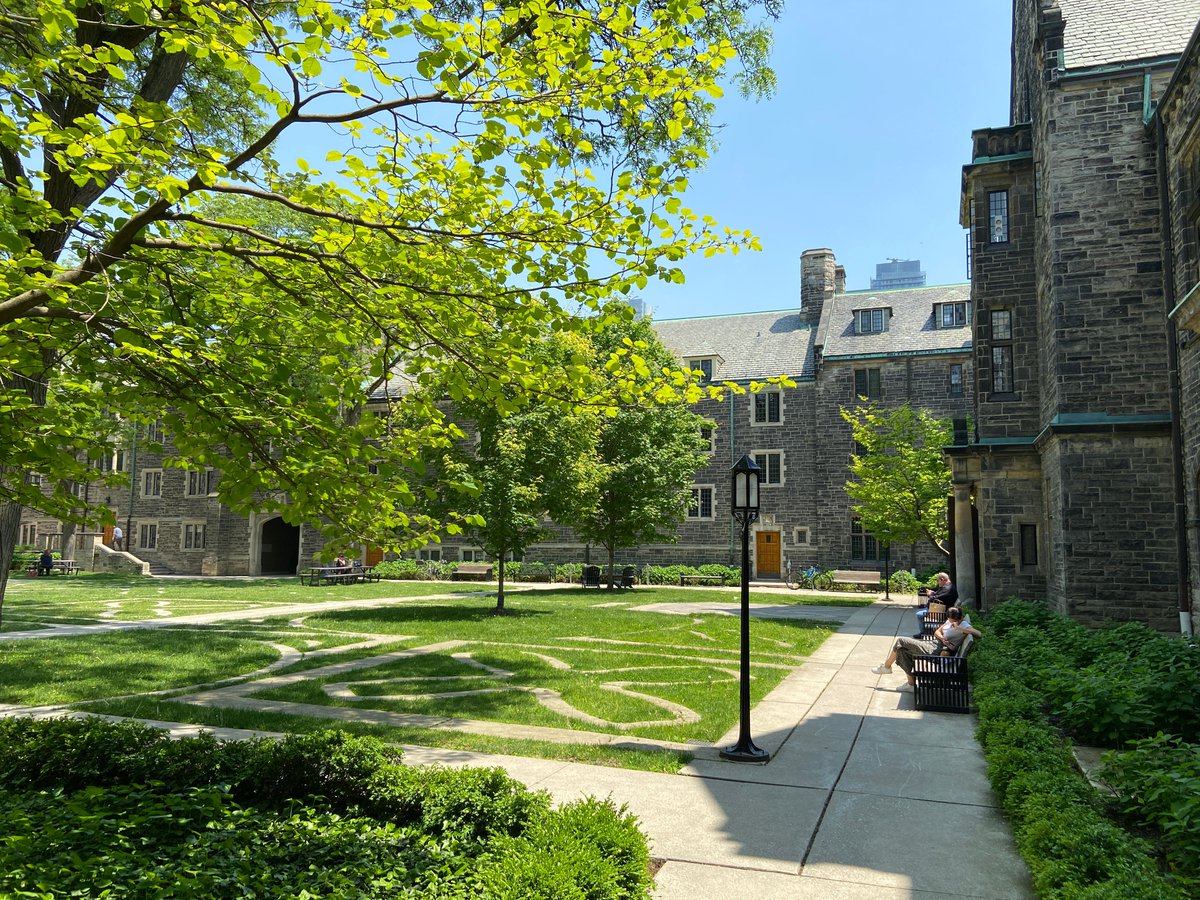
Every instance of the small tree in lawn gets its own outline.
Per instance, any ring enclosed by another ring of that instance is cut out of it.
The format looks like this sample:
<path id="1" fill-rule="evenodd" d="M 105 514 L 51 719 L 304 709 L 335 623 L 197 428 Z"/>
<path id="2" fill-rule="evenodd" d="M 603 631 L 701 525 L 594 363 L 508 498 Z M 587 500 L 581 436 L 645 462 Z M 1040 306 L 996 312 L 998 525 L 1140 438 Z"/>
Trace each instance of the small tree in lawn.
<path id="1" fill-rule="evenodd" d="M 537 405 L 507 416 L 496 408 L 485 409 L 474 417 L 479 439 L 477 450 L 461 462 L 480 491 L 476 496 L 459 502 L 459 510 L 468 509 L 483 520 L 466 530 L 496 563 L 498 584 L 496 612 L 505 611 L 505 568 L 507 555 L 520 553 L 549 534 L 543 523 L 545 515 L 560 515 L 569 496 L 577 490 L 592 454 L 592 415 L 568 413 L 548 405 Z"/>
<path id="2" fill-rule="evenodd" d="M 850 468 L 854 478 L 846 483 L 845 491 L 854 502 L 852 510 L 860 519 L 863 529 L 870 532 L 886 545 L 927 540 L 943 554 L 948 554 L 947 498 L 951 490 L 951 473 L 941 450 L 952 443 L 952 426 L 949 420 L 937 418 L 926 410 L 916 409 L 906 403 L 896 409 L 882 410 L 870 404 L 851 409 L 841 408 L 842 418 L 851 425 L 854 439 L 864 452 L 852 456 Z"/>
<path id="3" fill-rule="evenodd" d="M 686 515 L 691 499 L 690 487 L 694 474 L 705 463 L 700 427 L 708 421 L 693 412 L 680 400 L 667 400 L 659 405 L 631 405 L 618 409 L 599 423 L 594 474 L 568 520 L 583 540 L 603 546 L 608 554 L 609 588 L 612 584 L 616 550 L 654 541 L 669 541 Z M 624 333 L 612 328 L 602 331 L 596 340 L 600 360 L 612 355 L 629 357 L 630 368 L 648 378 L 674 365 L 674 360 L 646 320 L 630 324 Z"/>

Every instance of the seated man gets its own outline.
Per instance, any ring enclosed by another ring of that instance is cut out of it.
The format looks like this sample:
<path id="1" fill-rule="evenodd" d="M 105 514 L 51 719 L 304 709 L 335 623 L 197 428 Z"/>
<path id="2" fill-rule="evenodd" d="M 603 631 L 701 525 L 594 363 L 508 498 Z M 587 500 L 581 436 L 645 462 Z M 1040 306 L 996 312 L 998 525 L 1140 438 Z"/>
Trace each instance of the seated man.
<path id="1" fill-rule="evenodd" d="M 947 611 L 947 619 L 935 632 L 931 639 L 919 640 L 913 638 L 901 637 L 897 639 L 890 654 L 883 664 L 873 667 L 871 671 L 875 674 L 891 674 L 893 664 L 898 665 L 907 676 L 907 686 L 911 688 L 916 683 L 912 671 L 912 660 L 914 656 L 955 655 L 968 634 L 977 638 L 981 637 L 981 633 L 970 624 L 969 619 L 964 619 L 963 612 L 959 607 L 950 607 Z"/>
<path id="2" fill-rule="evenodd" d="M 50 576 L 53 566 L 53 555 L 49 549 L 44 549 L 39 558 L 39 565 L 38 567 L 39 575 L 46 576 Z"/>
<path id="3" fill-rule="evenodd" d="M 924 619 L 928 612 L 928 603 L 933 602 L 941 603 L 948 608 L 956 605 L 959 598 L 956 586 L 952 583 L 948 574 L 944 572 L 940 572 L 936 575 L 937 587 L 932 590 L 922 587 L 918 592 L 918 601 L 919 607 L 916 611 L 918 622 L 918 631 L 912 636 L 918 640 L 923 637 Z"/>

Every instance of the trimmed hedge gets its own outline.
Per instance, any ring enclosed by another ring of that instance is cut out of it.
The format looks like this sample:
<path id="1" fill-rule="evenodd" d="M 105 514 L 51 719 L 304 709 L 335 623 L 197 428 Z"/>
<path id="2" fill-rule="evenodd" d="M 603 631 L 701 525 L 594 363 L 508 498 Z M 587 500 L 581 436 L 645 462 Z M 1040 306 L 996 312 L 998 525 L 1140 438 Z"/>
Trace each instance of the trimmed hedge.
<path id="1" fill-rule="evenodd" d="M 400 752 L 378 741 L 331 731 L 273 740 L 218 742 L 207 736 L 172 741 L 165 732 L 135 724 L 90 719 L 0 720 L 0 814 L 8 827 L 0 848 L 0 895 L 9 896 L 103 895 L 108 896 L 419 897 L 587 897 L 599 900 L 648 897 L 650 881 L 646 843 L 632 816 L 608 803 L 588 800 L 551 810 L 547 793 L 530 791 L 498 769 L 413 768 L 402 765 Z"/>
<path id="2" fill-rule="evenodd" d="M 973 650 L 971 672 L 979 714 L 977 736 L 985 751 L 989 779 L 1013 825 L 1017 846 L 1030 867 L 1038 897 L 1168 900 L 1193 896 L 1200 885 L 1196 837 L 1200 831 L 1200 800 L 1190 830 L 1164 807 L 1138 806 L 1139 818 L 1130 824 L 1141 832 L 1149 825 L 1157 829 L 1157 844 L 1122 827 L 1122 808 L 1113 806 L 1081 774 L 1060 727 L 1076 739 L 1091 740 L 1100 735 L 1120 736 L 1187 720 L 1190 704 L 1174 709 L 1151 682 L 1162 677 L 1175 684 L 1188 683 L 1200 661 L 1194 644 L 1127 624 L 1093 631 L 1034 604 L 1010 600 L 985 617 L 986 638 Z M 1120 760 L 1129 783 L 1146 773 L 1146 757 Z M 1113 675 L 1107 680 L 1098 677 L 1098 666 L 1108 666 Z M 1163 663 L 1177 667 L 1170 673 L 1157 671 Z"/>

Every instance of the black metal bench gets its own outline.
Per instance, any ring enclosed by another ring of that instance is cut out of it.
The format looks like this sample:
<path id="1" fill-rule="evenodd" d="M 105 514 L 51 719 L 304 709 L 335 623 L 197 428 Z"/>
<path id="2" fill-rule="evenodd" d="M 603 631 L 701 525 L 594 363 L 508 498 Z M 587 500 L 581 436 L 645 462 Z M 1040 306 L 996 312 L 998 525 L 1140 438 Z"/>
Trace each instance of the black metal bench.
<path id="1" fill-rule="evenodd" d="M 967 635 L 954 656 L 914 656 L 912 674 L 915 682 L 914 689 L 915 706 L 918 710 L 968 713 L 970 708 L 967 656 L 974 641 L 974 635 Z"/>

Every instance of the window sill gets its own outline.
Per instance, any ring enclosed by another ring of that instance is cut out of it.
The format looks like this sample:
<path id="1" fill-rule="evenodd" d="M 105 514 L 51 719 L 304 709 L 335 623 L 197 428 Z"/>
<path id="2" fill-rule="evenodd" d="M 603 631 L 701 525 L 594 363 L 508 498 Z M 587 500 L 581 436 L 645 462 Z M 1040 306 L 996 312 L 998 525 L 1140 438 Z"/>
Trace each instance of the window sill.
<path id="1" fill-rule="evenodd" d="M 1019 402 L 1021 398 L 1019 392 L 992 392 L 987 395 L 988 402 Z"/>

